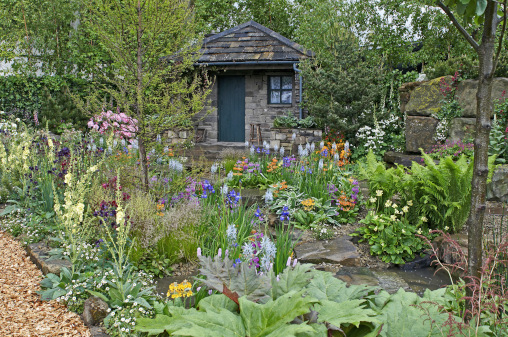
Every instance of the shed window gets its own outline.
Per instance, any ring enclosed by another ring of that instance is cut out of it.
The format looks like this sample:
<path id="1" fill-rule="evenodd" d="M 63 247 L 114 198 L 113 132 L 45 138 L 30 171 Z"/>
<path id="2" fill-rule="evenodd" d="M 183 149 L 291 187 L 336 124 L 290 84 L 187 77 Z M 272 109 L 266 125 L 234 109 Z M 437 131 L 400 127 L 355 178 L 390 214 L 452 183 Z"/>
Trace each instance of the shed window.
<path id="1" fill-rule="evenodd" d="M 292 100 L 293 76 L 269 76 L 269 83 L 268 92 L 269 104 L 291 104 Z"/>

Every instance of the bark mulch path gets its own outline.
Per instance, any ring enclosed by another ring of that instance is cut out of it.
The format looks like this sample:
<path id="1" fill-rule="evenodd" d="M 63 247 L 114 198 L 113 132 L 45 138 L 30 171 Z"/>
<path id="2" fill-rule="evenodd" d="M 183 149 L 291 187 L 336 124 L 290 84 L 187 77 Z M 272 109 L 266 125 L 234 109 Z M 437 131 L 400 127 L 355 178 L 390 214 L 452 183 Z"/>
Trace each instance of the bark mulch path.
<path id="1" fill-rule="evenodd" d="M 90 337 L 90 332 L 78 315 L 69 311 L 62 305 L 55 301 L 48 302 L 42 301 L 36 291 L 40 290 L 39 283 L 42 277 L 42 273 L 30 260 L 20 243 L 16 241 L 7 233 L 0 231 L 0 336 L 22 337 L 55 336 L 83 336 Z"/>

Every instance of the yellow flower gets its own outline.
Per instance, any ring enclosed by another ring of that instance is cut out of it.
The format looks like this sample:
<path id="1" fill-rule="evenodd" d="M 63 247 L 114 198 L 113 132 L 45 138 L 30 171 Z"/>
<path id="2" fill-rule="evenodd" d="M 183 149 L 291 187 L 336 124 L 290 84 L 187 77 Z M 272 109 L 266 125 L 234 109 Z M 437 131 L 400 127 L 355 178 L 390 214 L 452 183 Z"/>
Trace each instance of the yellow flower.
<path id="1" fill-rule="evenodd" d="M 448 225 L 447 227 L 446 225 L 444 228 L 445 231 L 448 231 L 449 229 Z"/>
<path id="2" fill-rule="evenodd" d="M 420 236 L 422 233 L 422 232 L 421 228 L 420 229 L 419 228 L 417 232 Z"/>
<path id="3" fill-rule="evenodd" d="M 413 206 L 413 201 L 411 200 L 410 199 L 407 203 L 408 206 Z"/>
<path id="4" fill-rule="evenodd" d="M 406 213 L 409 211 L 409 207 L 408 206 L 404 206 L 402 209 L 403 212 Z"/>
<path id="5" fill-rule="evenodd" d="M 390 218 L 393 222 L 394 221 L 397 219 L 395 215 L 391 215 Z"/>
<path id="6" fill-rule="evenodd" d="M 393 203 L 389 200 L 387 200 L 385 204 L 385 207 L 390 207 L 392 204 Z"/>
<path id="7" fill-rule="evenodd" d="M 422 222 L 426 222 L 429 220 L 424 216 L 422 216 L 421 219 Z"/>
<path id="8" fill-rule="evenodd" d="M 369 199 L 369 200 L 371 203 L 375 203 L 377 199 L 372 197 L 372 198 Z"/>
<path id="9" fill-rule="evenodd" d="M 383 191 L 381 190 L 376 190 L 376 196 L 380 197 L 381 196 L 383 195 Z"/>

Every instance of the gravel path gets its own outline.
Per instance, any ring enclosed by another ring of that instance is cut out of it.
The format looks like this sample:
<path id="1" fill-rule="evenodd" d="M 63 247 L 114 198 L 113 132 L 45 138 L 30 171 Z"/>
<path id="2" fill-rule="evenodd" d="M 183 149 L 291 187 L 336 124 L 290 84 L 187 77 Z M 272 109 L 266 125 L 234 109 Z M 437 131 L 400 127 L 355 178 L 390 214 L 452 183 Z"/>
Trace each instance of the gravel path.
<path id="1" fill-rule="evenodd" d="M 90 333 L 78 315 L 69 311 L 63 306 L 55 301 L 47 302 L 42 302 L 36 291 L 40 290 L 39 283 L 42 277 L 42 272 L 32 263 L 21 245 L 8 234 L 0 230 L 0 336 L 20 337 L 59 336 L 84 336 L 89 337 Z"/>

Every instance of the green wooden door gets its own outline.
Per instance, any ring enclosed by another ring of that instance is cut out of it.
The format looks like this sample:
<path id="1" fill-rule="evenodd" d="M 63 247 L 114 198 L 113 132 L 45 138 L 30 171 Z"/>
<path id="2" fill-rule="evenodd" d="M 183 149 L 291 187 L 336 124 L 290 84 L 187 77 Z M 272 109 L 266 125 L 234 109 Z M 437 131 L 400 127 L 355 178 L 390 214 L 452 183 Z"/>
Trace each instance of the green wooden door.
<path id="1" fill-rule="evenodd" d="M 218 79 L 218 111 L 219 133 L 218 140 L 228 142 L 245 142 L 245 80 L 244 76 L 220 76 Z"/>

